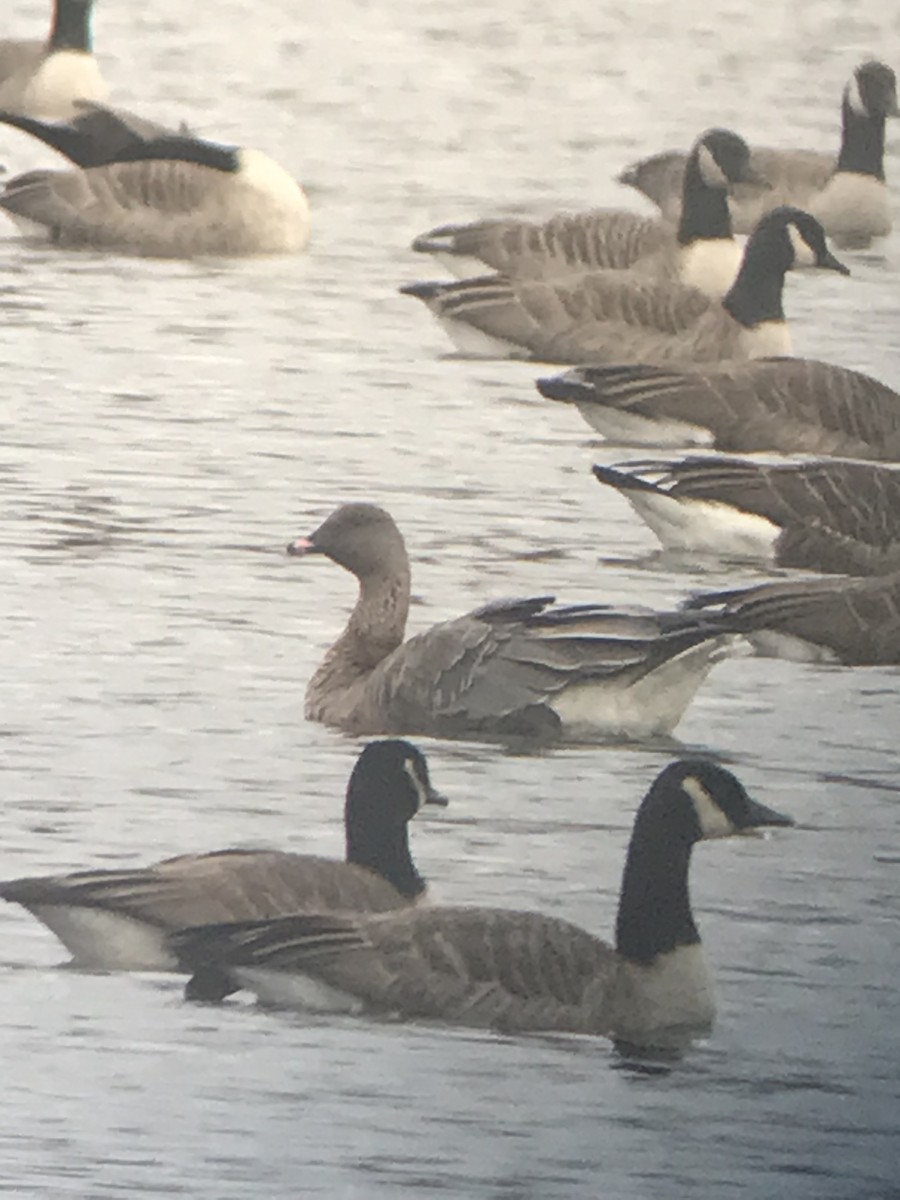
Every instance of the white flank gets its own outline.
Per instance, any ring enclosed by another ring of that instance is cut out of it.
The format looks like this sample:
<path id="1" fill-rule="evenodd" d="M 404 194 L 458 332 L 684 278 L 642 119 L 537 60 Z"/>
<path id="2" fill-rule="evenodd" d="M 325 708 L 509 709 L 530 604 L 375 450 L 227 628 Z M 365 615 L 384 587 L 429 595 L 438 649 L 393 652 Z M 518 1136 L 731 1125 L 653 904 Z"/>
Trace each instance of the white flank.
<path id="1" fill-rule="evenodd" d="M 727 557 L 775 562 L 775 544 L 782 531 L 781 527 L 761 516 L 743 511 L 725 503 L 672 496 L 663 491 L 655 492 L 628 488 L 621 493 L 665 548 L 696 551 Z"/>
<path id="2" fill-rule="evenodd" d="M 570 741 L 593 740 L 616 737 L 640 738 L 671 733 L 715 661 L 717 654 L 732 638 L 709 639 L 673 657 L 635 681 L 626 675 L 568 687 L 548 702 L 563 724 L 563 737 Z"/>
<path id="3" fill-rule="evenodd" d="M 457 350 L 466 357 L 495 359 L 500 358 L 522 358 L 528 356 L 522 346 L 504 339 L 487 334 L 467 323 L 451 317 L 435 314 L 437 320 Z"/>
<path id="4" fill-rule="evenodd" d="M 176 969 L 177 961 L 166 945 L 164 931 L 128 917 L 91 907 L 49 905 L 37 906 L 32 910 L 36 918 L 48 927 L 65 946 L 72 956 L 72 965 L 85 969 L 119 971 L 170 971 Z"/>
<path id="5" fill-rule="evenodd" d="M 435 249 L 429 252 L 435 260 L 454 276 L 461 279 L 474 278 L 485 274 L 492 269 L 483 260 L 466 256 L 457 255 L 450 252 Z M 453 239 L 448 237 L 448 243 Z"/>
<path id="6" fill-rule="evenodd" d="M 801 663 L 837 663 L 841 660 L 832 649 L 826 646 L 808 641 L 794 635 L 772 630 L 758 630 L 743 635 L 749 641 L 757 655 L 765 657 L 773 657 Z"/>
<path id="7" fill-rule="evenodd" d="M 363 1011 L 364 1005 L 359 998 L 340 991 L 313 977 L 292 971 L 282 971 L 257 967 L 239 967 L 230 971 L 234 978 L 243 988 L 255 994 L 261 1004 L 282 1008 L 292 1008 L 315 1013 L 358 1013 Z"/>
<path id="8" fill-rule="evenodd" d="M 102 78 L 96 59 L 92 55 L 79 51 L 70 50 L 56 52 L 48 56 L 29 82 L 21 101 L 21 111 L 33 117 L 48 120 L 68 120 L 78 114 L 73 102 L 79 98 L 102 103 L 107 97 L 108 89 Z"/>
<path id="9" fill-rule="evenodd" d="M 734 281 L 740 268 L 743 250 L 733 239 L 699 239 L 680 251 L 679 277 L 682 283 L 696 288 L 712 298 L 720 299 L 727 293 Z"/>
<path id="10" fill-rule="evenodd" d="M 666 418 L 654 419 L 606 406 L 593 400 L 574 401 L 581 415 L 590 426 L 612 444 L 624 446 L 651 446 L 658 447 L 711 446 L 715 439 L 709 429 L 686 422 Z"/>

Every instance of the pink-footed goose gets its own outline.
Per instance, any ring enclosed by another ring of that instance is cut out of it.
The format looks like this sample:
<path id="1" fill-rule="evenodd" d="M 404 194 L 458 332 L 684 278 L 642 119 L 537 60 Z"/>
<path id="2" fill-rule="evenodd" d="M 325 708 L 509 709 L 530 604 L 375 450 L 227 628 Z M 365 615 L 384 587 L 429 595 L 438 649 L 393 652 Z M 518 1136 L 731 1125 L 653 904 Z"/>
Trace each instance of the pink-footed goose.
<path id="1" fill-rule="evenodd" d="M 255 992 L 264 1001 L 328 1011 L 355 1011 L 517 1032 L 556 1031 L 605 1036 L 642 1047 L 679 1048 L 711 1027 L 715 1014 L 714 989 L 690 906 L 688 876 L 692 848 L 698 841 L 752 831 L 761 826 L 788 826 L 791 820 L 753 800 L 732 773 L 708 761 L 686 760 L 669 764 L 656 779 L 637 811 L 622 878 L 614 948 L 577 925 L 536 912 L 484 908 L 440 907 L 380 916 L 307 915 L 279 920 L 196 928 L 172 936 L 184 968 L 195 971 L 186 993 L 194 999 L 219 998 L 221 977 Z"/>
<path id="2" fill-rule="evenodd" d="M 305 716 L 357 734 L 388 733 L 502 736 L 528 735 L 548 739 L 594 740 L 611 737 L 643 737 L 671 732 L 726 642 L 712 628 L 668 613 L 618 611 L 597 603 L 558 607 L 550 596 L 496 602 L 435 626 L 404 641 L 410 593 L 410 567 L 404 540 L 389 512 L 369 503 L 350 503 L 337 508 L 312 535 L 294 540 L 287 549 L 294 556 L 325 555 L 357 577 L 360 595 L 346 627 L 311 678 L 306 691 Z"/>
<path id="3" fill-rule="evenodd" d="M 369 743 L 360 753 L 348 783 L 344 812 L 346 861 L 275 850 L 235 849 L 184 855 L 141 868 L 84 870 L 71 874 L 23 878 L 0 883 L 0 898 L 24 906 L 51 930 L 68 949 L 77 967 L 107 970 L 173 970 L 177 963 L 165 939 L 170 930 L 217 921 L 272 917 L 304 910 L 381 911 L 417 901 L 426 889 L 410 855 L 407 825 L 423 804 L 447 804 L 432 785 L 425 756 L 407 741 L 386 740 Z"/>

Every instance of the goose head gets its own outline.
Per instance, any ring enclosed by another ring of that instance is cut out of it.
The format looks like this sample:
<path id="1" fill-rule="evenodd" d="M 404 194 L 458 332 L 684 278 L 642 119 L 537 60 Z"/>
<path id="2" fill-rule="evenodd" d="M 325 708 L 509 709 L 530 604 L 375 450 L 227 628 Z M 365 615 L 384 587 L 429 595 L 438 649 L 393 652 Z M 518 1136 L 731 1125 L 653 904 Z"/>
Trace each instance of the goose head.
<path id="1" fill-rule="evenodd" d="M 900 116 L 900 108 L 898 104 L 896 76 L 893 70 L 881 62 L 872 60 L 858 66 L 845 89 L 844 96 L 845 102 L 853 112 L 861 116 L 878 117 Z"/>
<path id="2" fill-rule="evenodd" d="M 690 846 L 699 841 L 748 833 L 762 826 L 791 826 L 792 820 L 752 798 L 737 778 L 725 768 L 707 761 L 687 759 L 673 762 L 658 775 L 639 810 L 635 825 L 636 835 L 650 823 L 657 828 L 665 825 L 665 841 Z"/>
<path id="3" fill-rule="evenodd" d="M 408 559 L 402 536 L 390 514 L 378 506 L 367 503 L 355 502 L 340 506 L 310 536 L 297 538 L 288 545 L 287 554 L 294 556 L 306 556 L 312 554 L 323 554 L 359 578 L 364 579 L 395 570 L 403 570 Z"/>
<path id="4" fill-rule="evenodd" d="M 357 759 L 348 784 L 345 811 L 349 839 L 351 827 L 368 814 L 375 814 L 380 822 L 392 821 L 396 824 L 407 824 L 425 804 L 447 806 L 449 800 L 432 785 L 426 758 L 416 746 L 403 739 L 383 739 L 367 744 Z"/>
<path id="5" fill-rule="evenodd" d="M 690 157 L 695 160 L 701 178 L 708 187 L 726 189 L 736 183 L 750 183 L 768 186 L 765 180 L 751 165 L 751 150 L 742 137 L 733 131 L 722 128 L 713 128 L 703 133 L 695 144 Z"/>

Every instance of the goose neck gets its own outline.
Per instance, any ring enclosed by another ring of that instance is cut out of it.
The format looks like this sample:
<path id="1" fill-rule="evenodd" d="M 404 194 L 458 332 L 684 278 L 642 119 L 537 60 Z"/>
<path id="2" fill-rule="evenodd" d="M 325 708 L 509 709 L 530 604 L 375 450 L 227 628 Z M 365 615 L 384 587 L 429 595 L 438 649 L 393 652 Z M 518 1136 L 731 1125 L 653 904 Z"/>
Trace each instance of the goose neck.
<path id="1" fill-rule="evenodd" d="M 626 858 L 620 897 L 616 931 L 616 950 L 623 959 L 639 965 L 649 965 L 659 957 L 679 947 L 698 944 L 700 939 L 693 917 L 689 897 L 688 874 L 693 841 L 651 812 L 639 812 Z"/>
<path id="2" fill-rule="evenodd" d="M 767 239 L 751 238 L 746 247 L 738 276 L 723 300 L 723 305 L 736 321 L 748 328 L 767 322 L 784 321 L 783 300 L 784 279 L 788 264 L 781 255 L 776 255 Z"/>
<path id="3" fill-rule="evenodd" d="M 703 178 L 695 152 L 689 156 L 685 168 L 682 198 L 682 208 L 677 237 L 678 243 L 684 247 L 699 239 L 731 239 L 732 227 L 726 189 L 709 185 Z"/>
<path id="4" fill-rule="evenodd" d="M 885 117 L 881 115 L 871 115 L 855 111 L 845 96 L 842 107 L 842 136 L 836 171 L 871 176 L 883 182 L 885 178 L 884 171 Z"/>
<path id="5" fill-rule="evenodd" d="M 48 48 L 52 51 L 78 51 L 92 53 L 91 18 L 91 3 L 87 0 L 57 0 Z"/>
<path id="6" fill-rule="evenodd" d="M 424 891 L 425 884 L 415 867 L 410 853 L 407 822 L 391 818 L 385 813 L 390 804 L 390 797 L 382 797 L 380 805 L 367 805 L 365 811 L 355 812 L 352 800 L 348 801 L 346 820 L 346 861 L 375 872 L 382 877 L 404 896 L 413 899 Z"/>

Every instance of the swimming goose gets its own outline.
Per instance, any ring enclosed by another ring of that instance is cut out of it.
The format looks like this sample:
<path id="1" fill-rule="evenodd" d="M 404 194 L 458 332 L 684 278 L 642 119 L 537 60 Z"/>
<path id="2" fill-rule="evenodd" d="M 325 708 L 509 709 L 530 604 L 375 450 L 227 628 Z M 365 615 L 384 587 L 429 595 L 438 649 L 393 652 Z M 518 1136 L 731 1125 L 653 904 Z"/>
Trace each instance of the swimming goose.
<path id="1" fill-rule="evenodd" d="M 666 548 L 759 560 L 781 566 L 844 574 L 873 575 L 900 568 L 900 470 L 865 462 L 827 460 L 775 465 L 716 456 L 672 462 L 627 463 L 620 467 L 594 466 L 593 472 L 598 481 L 619 490 Z"/>
<path id="2" fill-rule="evenodd" d="M 738 453 L 763 452 L 825 454 L 900 462 L 900 396 L 888 386 L 862 373 L 820 361 L 796 358 L 762 358 L 751 361 L 665 367 L 642 364 L 583 367 L 536 381 L 539 392 L 548 399 L 574 404 L 589 425 L 611 441 L 621 445 L 676 446 L 707 446 Z"/>
<path id="3" fill-rule="evenodd" d="M 732 835 L 767 825 L 788 826 L 793 821 L 753 800 L 730 771 L 701 760 L 683 760 L 668 765 L 655 780 L 637 813 L 623 871 L 614 948 L 575 924 L 539 913 L 486 908 L 439 907 L 379 916 L 308 915 L 273 921 L 196 928 L 172 937 L 185 967 L 198 970 L 188 987 L 191 998 L 204 998 L 204 970 L 226 970 L 263 1000 L 325 1010 L 363 1011 L 518 1032 L 551 1030 L 606 1036 L 641 1046 L 676 1046 L 709 1029 L 715 1017 L 714 991 L 690 905 L 687 877 L 693 845 L 701 840 Z"/>
<path id="4" fill-rule="evenodd" d="M 303 190 L 286 171 L 261 151 L 225 146 L 180 134 L 135 142 L 117 154 L 115 162 L 82 170 L 64 171 L 36 170 L 11 179 L 0 196 L 0 208 L 28 232 L 36 230 L 61 247 L 86 247 L 154 257 L 189 257 L 199 255 L 246 255 L 302 251 L 309 238 L 309 209 Z"/>
<path id="5" fill-rule="evenodd" d="M 643 280 L 615 271 L 593 272 L 575 280 L 529 281 L 494 275 L 450 283 L 420 283 L 399 289 L 423 301 L 462 353 L 476 356 L 527 357 L 547 362 L 572 363 L 685 360 L 702 361 L 791 353 L 790 337 L 782 306 L 784 275 L 798 262 L 849 275 L 849 270 L 828 251 L 821 226 L 812 216 L 797 209 L 784 206 L 764 216 L 746 246 L 738 276 L 722 300 L 712 300 L 697 290 L 672 281 Z"/>
<path id="6" fill-rule="evenodd" d="M 726 627 L 743 635 L 760 655 L 784 658 L 793 661 L 839 663 L 847 666 L 900 665 L 900 573 L 864 579 L 810 579 L 779 581 L 698 596 L 687 603 L 690 609 L 714 612 Z"/>
<path id="7" fill-rule="evenodd" d="M 176 131 L 126 110 L 116 109 L 89 101 L 75 101 L 75 113 L 67 122 L 49 121 L 8 112 L 0 112 L 0 122 L 31 134 L 82 168 L 101 166 L 115 161 L 136 146 L 149 141 L 168 137 L 193 136 L 185 124 Z"/>
<path id="8" fill-rule="evenodd" d="M 555 606 L 551 596 L 494 602 L 403 641 L 410 596 L 410 566 L 402 535 L 388 512 L 372 504 L 351 503 L 337 508 L 311 536 L 296 539 L 287 549 L 293 555 L 324 554 L 357 577 L 360 593 L 345 630 L 314 673 L 306 690 L 305 717 L 358 734 L 399 733 L 496 737 L 526 735 L 541 739 L 596 740 L 613 736 L 644 737 L 672 731 L 697 688 L 729 643 L 704 625 L 664 613 L 619 611 L 600 605 Z"/>
<path id="9" fill-rule="evenodd" d="M 56 0 L 50 36 L 46 43 L 34 40 L 0 40 L 0 110 L 50 120 L 66 120 L 75 114 L 74 103 L 80 99 L 103 101 L 108 91 L 92 52 L 91 23 L 93 0 Z"/>
<path id="10" fill-rule="evenodd" d="M 684 203 L 677 227 L 656 219 L 616 209 L 600 209 L 578 214 L 559 214 L 542 223 L 511 219 L 487 220 L 465 225 L 445 225 L 415 239 L 411 246 L 415 251 L 431 253 L 457 276 L 483 275 L 486 267 L 516 278 L 547 279 L 599 268 L 626 268 L 637 266 L 658 278 L 671 277 L 720 298 L 736 278 L 742 251 L 733 238 L 726 193 L 732 184 L 759 179 L 749 166 L 749 149 L 743 139 L 729 130 L 711 129 L 702 135 L 691 150 L 683 176 Z"/>
<path id="11" fill-rule="evenodd" d="M 742 185 L 731 195 L 730 206 L 736 232 L 749 232 L 763 213 L 778 204 L 793 204 L 806 209 L 818 218 L 828 234 L 840 248 L 866 248 L 874 238 L 888 235 L 892 226 L 889 195 L 885 184 L 884 163 L 885 118 L 899 115 L 895 73 L 882 62 L 868 61 L 856 68 L 842 95 L 842 137 L 838 158 L 805 150 L 752 149 L 752 167 L 769 183 L 769 190 Z M 618 176 L 619 182 L 636 188 L 657 204 L 666 218 L 677 221 L 686 155 L 669 151 L 635 163 Z"/>
<path id="12" fill-rule="evenodd" d="M 0 884 L 0 898 L 23 905 L 51 930 L 71 953 L 75 966 L 107 970 L 172 970 L 177 964 L 164 938 L 168 930 L 216 921 L 272 917 L 305 909 L 326 910 L 381 911 L 416 901 L 426 888 L 410 857 L 407 824 L 422 804 L 447 804 L 432 786 L 424 754 L 406 741 L 388 740 L 370 743 L 361 752 L 349 780 L 345 806 L 346 862 L 273 850 L 234 849 L 179 856 L 145 868 L 79 871 L 74 874 L 17 879 Z"/>

